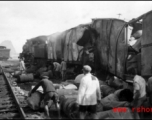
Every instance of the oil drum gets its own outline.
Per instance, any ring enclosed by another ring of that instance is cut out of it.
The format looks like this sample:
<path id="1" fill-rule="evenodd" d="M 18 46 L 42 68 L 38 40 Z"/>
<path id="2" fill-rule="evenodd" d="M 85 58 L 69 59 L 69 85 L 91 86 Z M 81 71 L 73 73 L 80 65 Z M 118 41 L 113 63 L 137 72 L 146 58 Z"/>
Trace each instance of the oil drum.
<path id="1" fill-rule="evenodd" d="M 63 107 L 65 102 L 67 98 L 66 99 L 64 95 L 60 95 L 59 97 L 60 103 L 60 108 L 63 113 Z"/>
<path id="2" fill-rule="evenodd" d="M 34 81 L 34 77 L 32 73 L 28 74 L 23 74 L 19 76 L 19 82 L 30 82 Z"/>
<path id="3" fill-rule="evenodd" d="M 33 110 L 37 110 L 40 109 L 40 104 L 43 98 L 43 94 L 41 92 L 37 91 L 35 92 L 31 95 L 31 96 L 26 99 L 28 106 L 32 108 Z"/>
<path id="4" fill-rule="evenodd" d="M 68 117 L 71 111 L 71 107 L 73 103 L 74 104 L 76 101 L 76 99 L 74 98 L 69 98 L 67 99 L 66 99 L 64 103 L 62 104 L 64 104 L 63 107 L 63 111 Z"/>
<path id="5" fill-rule="evenodd" d="M 63 113 L 70 118 L 75 118 L 77 113 L 78 113 L 79 108 L 78 107 L 77 103 L 76 102 L 76 98 L 68 98 L 63 102 L 61 103 L 63 104 L 61 110 L 62 108 Z"/>
<path id="6" fill-rule="evenodd" d="M 71 118 L 72 116 L 71 115 L 74 111 L 79 110 L 74 107 L 75 105 L 76 103 L 77 105 L 76 100 L 77 99 L 71 99 L 71 100 L 68 105 L 67 104 L 66 111 L 67 115 Z"/>

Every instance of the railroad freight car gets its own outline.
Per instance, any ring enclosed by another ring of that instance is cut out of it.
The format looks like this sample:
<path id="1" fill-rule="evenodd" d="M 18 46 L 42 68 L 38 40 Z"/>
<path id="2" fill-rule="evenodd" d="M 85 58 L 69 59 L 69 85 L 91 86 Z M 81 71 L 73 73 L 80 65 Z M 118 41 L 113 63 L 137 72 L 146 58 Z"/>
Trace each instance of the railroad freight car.
<path id="1" fill-rule="evenodd" d="M 85 35 L 84 31 L 88 31 L 86 30 L 89 29 L 89 25 L 91 24 L 86 24 L 88 25 L 80 25 L 76 27 L 70 29 L 59 33 L 55 33 L 48 36 L 48 42 L 47 47 L 48 59 L 51 60 L 55 61 L 60 60 L 63 58 L 66 62 L 76 63 L 80 63 L 84 64 L 82 59 L 83 57 L 82 55 L 85 49 L 90 46 L 90 42 L 88 37 L 88 39 L 83 37 Z"/>
<path id="2" fill-rule="evenodd" d="M 10 58 L 10 49 L 8 49 L 4 46 L 0 46 L 0 60 L 6 60 Z"/>
<path id="3" fill-rule="evenodd" d="M 92 28 L 92 29 L 96 30 L 99 35 L 97 38 L 95 43 L 94 46 L 95 52 L 94 50 L 95 60 L 95 67 L 97 71 L 99 71 L 101 70 L 109 72 L 121 77 L 123 76 L 125 68 L 125 62 L 127 55 L 127 51 L 128 47 L 127 42 L 125 31 L 126 30 L 125 26 L 126 22 L 122 20 L 116 19 L 93 19 Z"/>
<path id="4" fill-rule="evenodd" d="M 149 12 L 139 17 L 128 22 L 122 21 L 124 20 L 114 19 L 93 19 L 92 22 L 91 29 L 95 30 L 97 35 L 97 39 L 91 39 L 94 50 L 93 52 L 95 60 L 94 65 L 95 65 L 95 69 L 101 76 L 101 73 L 107 74 L 111 73 L 116 76 L 122 78 L 126 79 L 129 76 L 133 76 L 136 74 L 142 75 L 144 77 L 148 77 L 152 75 L 152 55 L 151 48 L 152 38 L 151 34 L 152 28 L 152 11 Z M 93 35 L 93 32 L 89 31 L 87 36 Z"/>
<path id="5" fill-rule="evenodd" d="M 92 53 L 90 53 L 88 52 L 92 50 L 92 44 L 90 39 L 92 33 L 89 34 L 91 35 L 90 36 L 86 36 L 88 32 L 90 32 L 90 28 L 90 24 L 82 24 L 80 25 L 62 32 L 55 33 L 47 36 L 33 38 L 28 40 L 27 41 L 23 47 L 22 57 L 24 57 L 26 62 L 27 61 L 32 63 L 38 63 L 39 66 L 42 63 L 56 62 L 55 61 L 61 62 L 61 61 L 63 58 L 72 69 L 76 64 L 78 68 L 84 64 L 88 64 L 92 66 L 93 69 L 93 58 Z M 28 60 L 28 59 L 32 59 L 33 60 Z"/>
<path id="6" fill-rule="evenodd" d="M 91 24 L 80 25 L 62 32 L 56 33 L 43 37 L 43 41 L 41 37 L 37 40 L 38 37 L 30 40 L 24 45 L 23 49 L 23 53 L 32 53 L 34 58 L 40 58 L 44 60 L 57 61 L 61 61 L 62 57 L 67 63 L 77 64 L 78 63 L 82 65 L 85 64 L 89 64 L 93 68 L 94 68 L 97 73 L 107 75 L 111 73 L 116 76 L 124 79 L 128 76 L 133 76 L 137 74 L 144 76 L 152 76 L 152 58 L 151 45 L 152 35 L 151 37 L 152 25 L 151 21 L 152 19 L 152 11 L 151 11 L 139 17 L 128 22 L 119 19 L 105 18 L 93 19 Z M 39 40 L 42 42 L 38 45 L 37 43 Z M 41 52 L 37 52 L 40 50 Z M 42 53 L 44 54 L 38 54 Z"/>
<path id="7" fill-rule="evenodd" d="M 90 26 L 90 24 L 82 24 L 80 25 L 62 32 L 55 33 L 48 36 L 47 51 L 48 61 L 57 61 L 60 63 L 62 58 L 63 59 L 67 62 L 67 65 L 69 69 L 72 69 L 76 67 L 76 69 L 82 69 L 82 65 L 87 64 L 88 64 L 93 67 L 93 63 L 92 54 L 89 53 L 90 49 L 91 51 L 92 49 L 90 38 L 92 36 L 86 36 L 86 33 L 89 32 Z"/>

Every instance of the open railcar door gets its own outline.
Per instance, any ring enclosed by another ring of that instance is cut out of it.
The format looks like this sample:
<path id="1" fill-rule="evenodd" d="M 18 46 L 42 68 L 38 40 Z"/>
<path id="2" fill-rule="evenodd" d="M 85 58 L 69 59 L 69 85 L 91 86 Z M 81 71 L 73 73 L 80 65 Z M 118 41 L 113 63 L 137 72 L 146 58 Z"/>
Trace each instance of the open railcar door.
<path id="1" fill-rule="evenodd" d="M 95 58 L 95 63 L 98 68 L 96 69 L 101 69 L 105 71 L 109 72 L 121 78 L 124 78 L 125 69 L 125 65 L 128 51 L 128 47 L 126 37 L 127 36 L 126 31 L 126 22 L 122 20 L 116 19 L 94 19 L 93 21 L 92 28 L 96 30 L 98 32 L 99 36 L 96 41 L 95 50 L 96 48 L 95 53 L 96 60 Z"/>
<path id="2" fill-rule="evenodd" d="M 143 38 L 141 42 L 142 47 L 141 50 L 141 74 L 143 76 L 152 76 L 152 11 L 148 12 L 148 13 L 144 15 L 143 22 L 143 36 L 142 36 Z"/>

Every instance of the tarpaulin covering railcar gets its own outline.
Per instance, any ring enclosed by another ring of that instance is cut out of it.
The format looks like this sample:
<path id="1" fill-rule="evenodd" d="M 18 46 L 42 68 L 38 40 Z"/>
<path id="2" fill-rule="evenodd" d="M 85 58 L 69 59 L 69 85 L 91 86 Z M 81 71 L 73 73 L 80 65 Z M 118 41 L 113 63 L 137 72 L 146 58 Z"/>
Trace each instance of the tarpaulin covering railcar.
<path id="1" fill-rule="evenodd" d="M 48 43 L 47 47 L 48 55 L 48 59 L 56 60 L 58 59 L 62 59 L 62 57 L 65 61 L 74 62 L 79 61 L 79 62 L 81 61 L 81 57 L 83 52 L 83 47 L 85 46 L 81 46 L 76 43 L 80 41 L 80 38 L 83 42 L 84 40 L 81 39 L 84 34 L 84 31 L 88 28 L 82 25 L 79 26 L 75 27 L 65 31 L 57 33 L 52 34 L 48 36 Z M 87 44 L 87 43 L 88 42 L 84 43 Z"/>
<path id="2" fill-rule="evenodd" d="M 93 20 L 92 28 L 96 30 L 99 34 L 99 37 L 97 38 L 95 46 L 96 52 L 95 51 L 96 60 L 95 62 L 97 67 L 99 67 L 116 75 L 116 76 L 123 77 L 125 70 L 125 64 L 127 55 L 127 51 L 128 47 L 126 38 L 125 37 L 125 25 L 126 23 L 124 21 L 116 19 L 97 19 Z"/>
<path id="3" fill-rule="evenodd" d="M 152 74 L 152 51 L 151 53 L 152 49 L 152 11 L 150 12 L 148 12 L 145 16 L 144 14 L 143 23 L 143 28 L 142 26 L 143 32 L 142 38 L 143 40 L 141 42 L 141 74 L 144 76 L 151 76 Z"/>

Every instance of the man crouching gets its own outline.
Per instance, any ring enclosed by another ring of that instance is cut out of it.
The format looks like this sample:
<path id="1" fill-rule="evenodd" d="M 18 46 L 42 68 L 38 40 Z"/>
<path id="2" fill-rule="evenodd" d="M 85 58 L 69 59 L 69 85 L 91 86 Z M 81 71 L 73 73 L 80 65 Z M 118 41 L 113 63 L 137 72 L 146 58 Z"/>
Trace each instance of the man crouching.
<path id="1" fill-rule="evenodd" d="M 49 101 L 52 100 L 54 101 L 52 102 L 54 102 L 58 112 L 59 117 L 60 119 L 60 110 L 59 101 L 59 97 L 56 91 L 54 86 L 53 85 L 52 81 L 48 80 L 48 77 L 47 76 L 43 76 L 41 81 L 29 92 L 29 96 L 31 96 L 31 94 L 35 92 L 40 86 L 42 86 L 44 94 L 44 109 L 46 114 L 48 118 L 50 117 L 49 112 L 49 106 L 48 108 L 49 104 Z"/>

